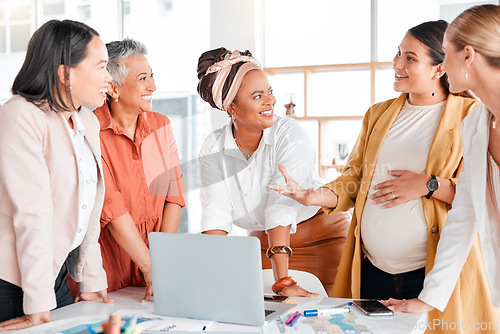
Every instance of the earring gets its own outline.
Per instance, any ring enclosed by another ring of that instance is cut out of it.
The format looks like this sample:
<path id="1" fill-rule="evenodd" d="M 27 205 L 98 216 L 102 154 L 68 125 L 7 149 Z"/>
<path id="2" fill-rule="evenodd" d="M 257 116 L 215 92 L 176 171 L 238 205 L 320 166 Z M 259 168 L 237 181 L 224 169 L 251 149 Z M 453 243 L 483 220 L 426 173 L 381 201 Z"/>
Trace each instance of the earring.
<path id="1" fill-rule="evenodd" d="M 118 97 L 114 99 L 114 102 L 118 102 Z"/>
<path id="2" fill-rule="evenodd" d="M 434 89 L 432 90 L 434 90 L 431 95 L 434 96 L 437 94 L 434 92 L 436 89 L 436 80 L 434 83 Z M 437 79 L 439 77 L 435 76 L 434 79 Z"/>
<path id="3" fill-rule="evenodd" d="M 465 79 L 468 79 L 468 73 L 466 71 L 465 75 Z"/>

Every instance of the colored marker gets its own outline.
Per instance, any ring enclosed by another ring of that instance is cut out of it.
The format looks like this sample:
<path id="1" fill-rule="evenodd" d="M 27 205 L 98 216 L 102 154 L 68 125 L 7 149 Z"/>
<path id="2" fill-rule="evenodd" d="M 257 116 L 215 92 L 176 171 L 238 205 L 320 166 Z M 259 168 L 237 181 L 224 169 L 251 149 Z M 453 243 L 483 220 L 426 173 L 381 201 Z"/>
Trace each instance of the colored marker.
<path id="1" fill-rule="evenodd" d="M 347 307 L 343 307 L 341 308 L 335 308 L 320 310 L 306 310 L 304 311 L 304 315 L 305 317 L 316 316 L 327 315 L 334 314 L 338 314 L 349 313 L 351 308 Z"/>
<path id="2" fill-rule="evenodd" d="M 300 313 L 290 322 L 289 326 L 292 327 L 296 324 L 297 320 L 300 318 L 301 314 Z"/>
<path id="3" fill-rule="evenodd" d="M 286 321 L 285 324 L 288 325 L 299 315 L 299 311 L 297 311 L 291 315 Z"/>
<path id="4" fill-rule="evenodd" d="M 129 327 L 132 329 L 130 330 L 134 330 L 137 324 L 137 322 L 138 316 L 136 315 L 132 315 L 131 320 L 130 318 Z"/>

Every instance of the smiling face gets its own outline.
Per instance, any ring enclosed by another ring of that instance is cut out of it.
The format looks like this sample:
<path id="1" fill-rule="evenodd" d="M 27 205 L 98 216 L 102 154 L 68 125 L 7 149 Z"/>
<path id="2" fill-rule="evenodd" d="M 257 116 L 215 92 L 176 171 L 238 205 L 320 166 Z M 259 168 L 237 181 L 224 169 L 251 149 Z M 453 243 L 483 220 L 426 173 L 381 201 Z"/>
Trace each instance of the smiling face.
<path id="1" fill-rule="evenodd" d="M 87 46 L 85 58 L 75 66 L 71 68 L 69 74 L 71 90 L 71 96 L 74 105 L 77 109 L 83 105 L 94 107 L 98 107 L 102 106 L 106 98 L 107 87 L 112 78 L 106 68 L 108 60 L 108 56 L 106 47 L 99 37 L 94 36 Z"/>
<path id="2" fill-rule="evenodd" d="M 245 130 L 259 132 L 273 125 L 273 111 L 276 100 L 266 75 L 262 70 L 250 70 L 244 77 L 235 99 L 230 106 L 229 111 L 233 117 L 235 125 L 237 129 L 245 128 Z"/>
<path id="3" fill-rule="evenodd" d="M 470 89 L 470 87 L 467 87 L 468 81 L 465 77 L 464 61 L 465 57 L 464 50 L 458 50 L 453 43 L 449 41 L 449 36 L 445 33 L 443 44 L 443 49 L 445 53 L 445 58 L 443 62 L 443 69 L 447 72 L 450 91 L 453 93 L 458 93 Z"/>
<path id="4" fill-rule="evenodd" d="M 115 89 L 118 95 L 119 103 L 127 108 L 131 108 L 140 112 L 151 111 L 152 107 L 152 94 L 156 89 L 155 82 L 152 70 L 146 57 L 144 56 L 139 56 L 135 57 L 131 57 L 124 60 L 125 68 L 126 66 L 128 72 L 122 86 L 115 85 Z"/>
<path id="5" fill-rule="evenodd" d="M 438 73 L 440 65 L 432 65 L 432 59 L 429 54 L 428 48 L 421 42 L 410 34 L 407 33 L 398 48 L 398 52 L 393 60 L 393 66 L 395 73 L 394 91 L 417 95 L 430 96 L 439 84 L 439 80 L 435 78 Z"/>

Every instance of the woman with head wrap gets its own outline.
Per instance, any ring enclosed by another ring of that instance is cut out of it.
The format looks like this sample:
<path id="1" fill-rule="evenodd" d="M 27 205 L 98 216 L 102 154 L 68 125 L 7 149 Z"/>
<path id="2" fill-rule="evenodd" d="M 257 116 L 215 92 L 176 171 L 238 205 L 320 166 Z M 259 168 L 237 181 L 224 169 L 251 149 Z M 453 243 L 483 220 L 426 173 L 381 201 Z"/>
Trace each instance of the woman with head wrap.
<path id="1" fill-rule="evenodd" d="M 146 296 L 141 301 L 146 302 L 152 294 L 151 268 L 147 237 L 150 232 L 176 232 L 179 224 L 181 209 L 185 204 L 183 183 L 178 153 L 171 123 L 166 116 L 152 111 L 152 94 L 156 89 L 153 73 L 145 54 L 146 50 L 144 45 L 131 39 L 106 43 L 109 56 L 108 70 L 113 78 L 108 90 L 108 101 L 101 107 L 96 109 L 95 113 L 100 123 L 100 137 L 106 189 L 103 209 L 101 215 L 101 233 L 99 238 L 104 267 L 108 277 L 109 292 L 129 286 L 147 286 Z"/>
<path id="2" fill-rule="evenodd" d="M 281 163 L 289 165 L 302 184 L 311 186 L 321 184 L 315 177 L 315 152 L 307 133 L 292 119 L 274 115 L 275 97 L 265 74 L 250 52 L 228 51 L 224 47 L 202 53 L 198 65 L 198 91 L 201 97 L 213 107 L 227 112 L 230 117 L 228 125 L 210 134 L 203 144 L 199 159 L 201 171 L 202 231 L 207 234 L 226 234 L 230 232 L 233 224 L 249 231 L 251 235 L 259 237 L 261 241 L 264 268 L 273 268 L 276 281 L 272 291 L 288 296 L 312 296 L 310 292 L 303 290 L 288 274 L 288 269 L 308 271 L 318 276 L 327 290 L 332 287 L 349 223 L 348 215 L 342 213 L 330 216 L 318 211 L 320 207 L 307 207 L 268 191 L 266 185 L 275 182 L 285 184 L 277 166 Z"/>

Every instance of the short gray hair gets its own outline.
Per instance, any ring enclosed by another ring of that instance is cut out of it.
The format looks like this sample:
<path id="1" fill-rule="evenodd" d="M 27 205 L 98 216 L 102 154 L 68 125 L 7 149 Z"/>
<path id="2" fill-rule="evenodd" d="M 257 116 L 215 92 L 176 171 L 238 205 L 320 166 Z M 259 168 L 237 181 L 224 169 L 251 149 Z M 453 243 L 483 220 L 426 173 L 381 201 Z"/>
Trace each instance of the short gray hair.
<path id="1" fill-rule="evenodd" d="M 107 69 L 112 77 L 112 82 L 119 85 L 123 85 L 125 79 L 128 73 L 128 70 L 123 61 L 125 59 L 132 57 L 145 56 L 147 52 L 145 45 L 135 40 L 126 37 L 123 41 L 114 41 L 106 44 L 107 49 L 109 58 Z"/>

